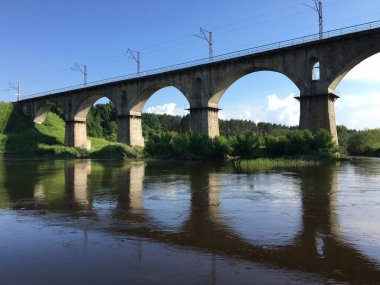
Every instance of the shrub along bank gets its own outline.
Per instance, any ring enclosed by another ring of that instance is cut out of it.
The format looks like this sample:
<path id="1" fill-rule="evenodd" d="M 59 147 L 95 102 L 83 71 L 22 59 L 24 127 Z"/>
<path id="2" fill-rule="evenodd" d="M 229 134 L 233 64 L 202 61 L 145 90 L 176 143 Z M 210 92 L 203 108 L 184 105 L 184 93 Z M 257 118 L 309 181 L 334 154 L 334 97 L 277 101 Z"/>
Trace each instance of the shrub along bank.
<path id="1" fill-rule="evenodd" d="M 167 132 L 151 134 L 146 142 L 145 151 L 148 156 L 160 158 L 199 159 L 222 159 L 227 156 L 231 156 L 243 158 L 252 158 L 267 157 L 271 158 L 280 157 L 298 157 L 302 156 L 315 157 L 332 155 L 336 152 L 336 148 L 331 140 L 331 136 L 327 131 L 322 129 L 313 135 L 309 130 L 291 130 L 284 136 L 263 136 L 252 134 L 248 134 L 233 136 L 220 136 L 211 140 L 205 136 L 189 132 L 182 134 L 171 132 Z"/>
<path id="2" fill-rule="evenodd" d="M 375 129 L 373 130 L 369 130 L 361 131 L 357 132 L 350 136 L 348 140 L 348 152 L 353 155 L 372 156 L 380 157 L 380 129 Z"/>

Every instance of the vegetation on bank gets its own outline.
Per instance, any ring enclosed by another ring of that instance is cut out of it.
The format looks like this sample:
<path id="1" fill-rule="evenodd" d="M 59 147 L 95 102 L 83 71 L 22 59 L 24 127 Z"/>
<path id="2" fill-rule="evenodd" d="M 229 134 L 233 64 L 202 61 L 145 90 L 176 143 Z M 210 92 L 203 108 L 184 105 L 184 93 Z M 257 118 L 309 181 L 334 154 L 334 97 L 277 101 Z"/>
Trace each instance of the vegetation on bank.
<path id="1" fill-rule="evenodd" d="M 260 137 L 265 140 L 280 140 L 284 143 L 283 137 L 289 136 L 296 128 L 282 125 L 262 122 L 258 123 L 247 120 L 229 119 L 231 120 L 219 120 L 220 134 L 230 140 L 230 137 L 235 137 L 243 135 L 256 136 Z M 380 156 L 379 135 L 380 130 L 357 131 L 348 129 L 344 126 L 337 126 L 339 142 L 339 153 L 346 155 L 357 155 Z M 142 125 L 144 138 L 148 141 L 152 139 L 159 143 L 160 141 L 157 136 L 168 139 L 178 133 L 182 134 L 188 132 L 190 128 L 190 119 L 189 115 L 182 117 L 181 116 L 163 115 L 144 113 L 142 116 Z M 116 140 L 117 123 L 116 122 L 117 115 L 115 110 L 111 103 L 106 104 L 99 104 L 92 107 L 88 119 L 88 132 L 90 136 L 102 138 L 112 141 Z M 183 154 L 182 157 L 199 157 L 205 154 L 199 152 L 196 154 Z M 207 158 L 219 157 L 214 147 L 212 147 L 212 153 L 208 154 Z M 195 145 L 202 139 L 194 137 Z M 172 151 L 176 157 L 178 147 Z M 219 144 L 220 140 L 214 143 Z M 150 147 L 153 147 L 150 141 Z M 193 135 L 186 135 L 188 137 Z M 271 142 L 267 142 L 271 145 Z"/>
<path id="2" fill-rule="evenodd" d="M 7 157 L 55 157 L 68 158 L 83 157 L 110 158 L 134 157 L 139 154 L 139 150 L 135 150 L 123 144 L 115 143 L 110 142 L 104 139 L 90 137 L 92 147 L 90 151 L 82 149 L 64 146 L 65 124 L 63 120 L 56 114 L 49 112 L 48 116 L 43 124 L 37 124 L 22 114 L 21 110 L 9 103 L 0 103 L 0 155 Z"/>
<path id="3" fill-rule="evenodd" d="M 348 144 L 348 152 L 353 155 L 371 156 L 380 157 L 380 129 L 370 130 L 360 131 L 355 133 L 349 137 Z"/>
<path id="4" fill-rule="evenodd" d="M 255 134 L 251 134 L 224 136 L 220 136 L 213 139 L 197 134 L 189 132 L 181 134 L 170 132 L 151 134 L 146 142 L 145 151 L 150 157 L 165 158 L 192 159 L 222 159 L 226 157 L 236 157 L 248 159 L 261 158 L 293 157 L 302 156 L 318 157 L 332 155 L 336 152 L 336 146 L 332 143 L 330 134 L 325 130 L 319 130 L 316 134 L 312 134 L 309 130 L 291 130 L 284 136 L 276 136 L 270 135 L 265 137 Z"/>
<path id="5" fill-rule="evenodd" d="M 331 137 L 327 131 L 321 130 L 314 134 L 307 130 L 300 130 L 280 125 L 267 123 L 255 123 L 251 121 L 237 120 L 220 120 L 221 136 L 213 139 L 197 134 L 189 132 L 190 121 L 189 116 L 182 117 L 178 116 L 147 114 L 143 114 L 143 132 L 145 140 L 145 148 L 132 148 L 115 142 L 117 129 L 116 112 L 112 104 L 99 104 L 92 107 L 88 117 L 87 128 L 92 147 L 90 151 L 76 148 L 64 147 L 65 126 L 60 111 L 56 109 L 49 113 L 44 124 L 35 124 L 29 118 L 25 117 L 19 109 L 8 103 L 0 103 L 0 155 L 6 156 L 37 157 L 85 157 L 108 158 L 123 158 L 141 156 L 159 158 L 220 160 L 229 157 L 246 159 L 269 158 L 274 159 L 286 157 L 294 158 L 298 157 L 319 158 L 328 156 L 332 157 L 339 151 L 331 141 Z M 338 126 L 340 146 L 339 152 L 357 155 L 380 155 L 380 130 L 363 131 L 359 132 L 349 130 L 343 126 Z"/>
<path id="6" fill-rule="evenodd" d="M 322 163 L 318 160 L 298 159 L 283 159 L 285 158 L 278 159 L 258 158 L 260 159 L 248 160 L 240 160 L 234 162 L 234 167 L 237 171 L 246 173 L 250 173 L 260 171 L 268 171 L 280 169 L 287 169 L 291 170 L 304 168 L 307 167 L 311 167 L 320 165 Z"/>

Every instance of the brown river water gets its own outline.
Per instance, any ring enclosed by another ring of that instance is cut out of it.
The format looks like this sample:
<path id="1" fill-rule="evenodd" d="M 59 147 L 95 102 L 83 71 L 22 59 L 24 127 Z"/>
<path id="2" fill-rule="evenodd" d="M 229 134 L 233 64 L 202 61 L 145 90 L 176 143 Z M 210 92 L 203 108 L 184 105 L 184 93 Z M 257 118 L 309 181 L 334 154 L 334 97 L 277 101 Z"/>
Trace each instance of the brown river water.
<path id="1" fill-rule="evenodd" d="M 112 162 L 84 160 L 66 161 L 0 161 L 0 285 L 23 284 L 218 284 L 380 284 L 380 159 L 357 158 L 351 161 L 294 171 L 275 171 L 267 173 L 237 174 L 229 163 L 185 162 Z"/>

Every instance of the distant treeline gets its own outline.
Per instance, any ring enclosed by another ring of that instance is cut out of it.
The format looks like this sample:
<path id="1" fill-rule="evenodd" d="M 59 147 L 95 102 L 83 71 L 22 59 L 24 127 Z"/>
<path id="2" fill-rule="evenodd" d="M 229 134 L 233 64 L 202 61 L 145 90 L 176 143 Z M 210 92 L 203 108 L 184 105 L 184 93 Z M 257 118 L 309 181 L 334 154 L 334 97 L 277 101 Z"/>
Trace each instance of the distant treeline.
<path id="1" fill-rule="evenodd" d="M 247 120 L 231 119 L 229 120 L 219 120 L 220 131 L 220 135 L 230 141 L 230 148 L 236 140 L 244 141 L 257 140 L 259 137 L 261 141 L 259 149 L 263 149 L 264 145 L 269 146 L 275 140 L 281 141 L 286 146 L 285 139 L 294 136 L 296 127 L 289 127 L 284 125 L 261 122 L 257 123 Z M 162 140 L 174 139 L 179 134 L 186 134 L 190 129 L 190 115 L 184 116 L 160 115 L 148 113 L 142 113 L 142 122 L 143 134 L 147 142 L 148 149 L 153 147 L 151 143 L 154 141 L 157 143 Z M 337 126 L 338 136 L 341 153 L 355 155 L 380 156 L 380 129 L 361 131 L 350 130 L 343 126 Z M 104 138 L 110 141 L 116 141 L 117 127 L 117 116 L 116 111 L 112 104 L 98 104 L 92 107 L 87 121 L 88 135 L 94 137 Z M 192 134 L 187 136 L 193 137 L 196 135 Z M 312 139 L 308 138 L 304 139 L 309 141 Z"/>
<path id="2" fill-rule="evenodd" d="M 116 111 L 112 104 L 108 103 L 109 104 L 98 104 L 91 107 L 87 122 L 87 127 L 89 136 L 96 137 L 100 137 L 112 141 L 116 141 L 117 125 L 117 116 Z M 278 136 L 285 135 L 290 130 L 296 127 L 289 127 L 284 125 L 260 122 L 256 124 L 255 122 L 249 120 L 231 119 L 229 120 L 219 120 L 220 134 L 226 136 L 230 135 L 255 134 L 263 136 L 272 135 Z M 144 137 L 153 133 L 166 132 L 184 133 L 190 130 L 190 116 L 175 116 L 165 114 L 161 115 L 149 113 L 142 113 L 142 125 Z"/>

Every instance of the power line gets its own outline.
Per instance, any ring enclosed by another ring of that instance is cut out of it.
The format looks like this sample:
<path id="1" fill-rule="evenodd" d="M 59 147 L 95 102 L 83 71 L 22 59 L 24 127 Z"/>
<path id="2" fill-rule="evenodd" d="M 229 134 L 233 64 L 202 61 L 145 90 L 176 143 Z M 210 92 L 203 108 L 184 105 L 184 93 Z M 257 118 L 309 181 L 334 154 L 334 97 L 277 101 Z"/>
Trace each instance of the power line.
<path id="1" fill-rule="evenodd" d="M 205 30 L 201 27 L 200 28 L 200 35 L 193 35 L 195 36 L 206 41 L 208 43 L 209 47 L 209 59 L 211 63 L 213 60 L 213 39 L 212 32 Z"/>
<path id="2" fill-rule="evenodd" d="M 212 28 L 213 31 L 223 29 L 227 27 L 234 26 L 228 31 L 217 33 L 219 35 L 229 33 L 242 28 L 240 27 L 235 27 L 241 23 L 250 21 L 270 15 L 277 14 L 287 10 L 293 9 L 300 6 L 304 2 L 298 2 L 290 6 L 278 9 L 270 12 L 244 19 L 233 22 L 232 23 L 219 26 Z M 193 36 L 188 35 L 188 36 L 183 37 L 151 45 L 145 48 L 143 48 L 144 54 L 150 54 L 154 53 L 161 52 L 172 47 L 185 44 L 186 42 L 190 42 L 189 38 Z M 100 60 L 96 60 L 97 64 L 94 65 L 104 65 L 118 60 L 123 54 L 125 57 L 125 52 L 120 54 L 111 56 Z M 332 6 L 343 2 L 343 0 L 336 0 L 332 0 L 327 4 L 325 3 L 324 7 L 328 6 Z M 257 26 L 269 21 L 261 21 L 258 25 L 256 20 L 254 23 L 250 23 L 242 27 L 246 28 L 254 24 Z M 152 51 L 148 51 L 154 47 L 158 47 L 166 44 L 169 44 L 166 46 Z M 287 17 L 301 13 L 305 12 L 297 12 L 285 17 Z M 321 30 L 323 31 L 323 20 L 319 22 L 322 23 L 320 26 Z M 317 2 L 323 2 L 320 0 L 309 0 L 314 1 L 314 5 Z M 62 74 L 66 72 L 64 71 L 58 72 L 52 74 Z M 318 8 L 305 5 L 314 10 Z M 345 2 L 354 0 L 344 0 Z M 278 17 L 274 20 L 279 19 Z M 284 16 L 280 18 L 285 18 Z M 83 74 L 83 71 L 80 72 Z"/>
<path id="3" fill-rule="evenodd" d="M 86 86 L 87 84 L 87 77 L 88 75 L 87 70 L 87 66 L 85 65 L 84 64 L 83 69 L 76 63 L 75 62 L 74 67 L 71 68 L 71 70 L 81 72 L 84 77 L 84 82 L 83 86 Z"/>

